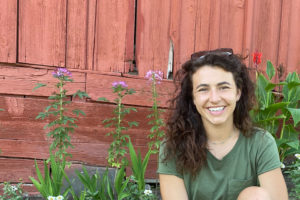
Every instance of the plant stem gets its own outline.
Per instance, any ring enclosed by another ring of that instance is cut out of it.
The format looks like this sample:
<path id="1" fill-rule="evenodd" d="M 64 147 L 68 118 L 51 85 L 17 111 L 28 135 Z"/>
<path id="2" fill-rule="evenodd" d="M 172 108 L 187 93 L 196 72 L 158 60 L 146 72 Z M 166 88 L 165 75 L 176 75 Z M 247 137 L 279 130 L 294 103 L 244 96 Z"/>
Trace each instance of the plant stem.
<path id="1" fill-rule="evenodd" d="M 152 89 L 153 91 L 153 106 L 154 114 L 155 122 L 157 125 L 157 120 L 159 116 L 158 117 L 158 113 L 157 106 L 158 108 L 157 103 L 157 95 L 156 86 L 156 82 L 154 78 L 153 79 Z"/>
<path id="2" fill-rule="evenodd" d="M 118 95 L 119 96 L 118 101 L 118 119 L 116 131 L 117 135 L 117 140 L 121 139 L 120 138 L 121 132 L 121 119 L 122 121 L 121 115 L 122 107 L 121 109 L 122 100 L 122 96 L 120 92 Z M 117 155 L 117 160 L 115 161 L 119 164 L 121 164 L 117 162 L 119 162 L 120 155 Z"/>
<path id="3" fill-rule="evenodd" d="M 281 131 L 280 138 L 281 139 L 282 139 L 285 127 L 285 125 L 286 119 L 284 117 Z"/>
<path id="4" fill-rule="evenodd" d="M 59 103 L 60 107 L 59 118 L 59 124 L 60 126 L 64 123 L 62 121 L 63 119 L 63 111 L 64 113 L 63 104 L 63 81 L 64 80 L 60 79 L 60 96 Z M 60 135 L 59 138 L 59 154 L 62 155 L 62 147 L 63 149 L 62 139 Z"/>

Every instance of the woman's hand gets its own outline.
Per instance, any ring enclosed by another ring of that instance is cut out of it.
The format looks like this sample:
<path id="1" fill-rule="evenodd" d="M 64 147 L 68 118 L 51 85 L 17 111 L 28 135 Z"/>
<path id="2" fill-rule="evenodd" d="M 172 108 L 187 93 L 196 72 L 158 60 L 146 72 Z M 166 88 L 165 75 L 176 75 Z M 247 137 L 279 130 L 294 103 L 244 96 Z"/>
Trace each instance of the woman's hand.
<path id="1" fill-rule="evenodd" d="M 160 184 L 161 195 L 163 200 L 188 200 L 188 196 L 185 188 L 183 179 L 173 175 L 159 174 Z"/>

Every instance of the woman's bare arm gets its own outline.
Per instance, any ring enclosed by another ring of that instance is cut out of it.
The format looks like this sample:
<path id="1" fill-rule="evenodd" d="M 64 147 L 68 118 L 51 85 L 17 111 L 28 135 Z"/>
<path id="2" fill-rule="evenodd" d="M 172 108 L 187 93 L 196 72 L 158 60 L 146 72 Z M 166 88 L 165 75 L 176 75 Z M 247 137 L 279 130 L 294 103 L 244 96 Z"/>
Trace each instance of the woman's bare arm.
<path id="1" fill-rule="evenodd" d="M 160 187 L 162 198 L 164 200 L 188 200 L 188 196 L 185 188 L 183 179 L 173 175 L 159 174 L 160 183 Z"/>
<path id="2" fill-rule="evenodd" d="M 260 184 L 260 186 L 266 190 L 269 194 L 272 200 L 288 200 L 288 194 L 286 186 L 285 181 L 280 168 L 278 168 L 262 174 L 258 176 Z"/>

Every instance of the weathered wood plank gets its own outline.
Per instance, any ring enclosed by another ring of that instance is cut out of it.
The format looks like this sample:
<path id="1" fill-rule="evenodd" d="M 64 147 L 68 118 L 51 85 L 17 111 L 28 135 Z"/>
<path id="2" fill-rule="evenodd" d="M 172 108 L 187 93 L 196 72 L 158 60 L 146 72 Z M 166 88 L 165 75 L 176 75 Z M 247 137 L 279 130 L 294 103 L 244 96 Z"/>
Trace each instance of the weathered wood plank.
<path id="1" fill-rule="evenodd" d="M 128 82 L 130 88 L 136 89 L 137 93 L 128 97 L 124 98 L 124 103 L 132 105 L 152 106 L 151 95 L 152 97 L 150 83 L 145 79 L 141 78 L 133 79 L 135 78 L 88 73 L 86 80 L 85 73 L 77 72 L 72 72 L 73 83 L 67 83 L 66 88 L 69 92 L 70 95 L 78 90 L 85 91 L 90 95 L 93 100 L 96 100 L 100 97 L 106 97 L 113 102 L 114 96 L 112 93 L 112 83 L 115 81 L 124 81 Z M 55 92 L 54 84 L 56 84 L 56 79 L 52 77 L 52 70 L 48 69 L 44 69 L 7 66 L 8 65 L 0 65 L 0 84 L 6 87 L 0 87 L 0 94 L 28 95 L 39 96 L 50 96 L 54 90 Z M 157 85 L 157 90 L 159 94 L 160 105 L 163 107 L 167 107 L 167 102 L 171 96 L 174 90 L 173 82 L 165 80 L 161 84 Z M 31 90 L 36 86 L 37 83 L 45 83 L 47 86 L 34 91 Z"/>
<path id="2" fill-rule="evenodd" d="M 51 142 L 46 135 L 48 131 L 43 129 L 47 121 L 39 120 L 35 120 L 36 115 L 51 101 L 44 99 L 19 98 L 13 97 L 0 97 L 0 106 L 6 110 L 0 113 L 0 124 L 1 128 L 0 141 L 0 147 L 3 153 L 0 155 L 6 157 L 32 159 L 46 159 L 49 154 L 48 148 Z M 71 136 L 71 141 L 75 148 L 68 150 L 74 155 L 70 160 L 94 165 L 103 166 L 107 165 L 106 159 L 107 155 L 107 150 L 113 138 L 104 136 L 113 129 L 109 128 L 104 128 L 102 123 L 103 119 L 112 116 L 112 111 L 115 106 L 107 104 L 91 103 L 73 102 L 70 109 L 78 108 L 84 111 L 87 116 L 79 119 L 77 124 L 79 126 Z M 139 127 L 133 128 L 124 133 L 130 135 L 135 148 L 139 148 L 144 156 L 148 149 L 147 144 L 148 141 L 147 136 L 151 128 L 146 117 L 149 113 L 149 108 L 138 108 L 138 112 L 129 114 L 125 120 L 130 121 L 136 121 L 140 123 Z M 147 177 L 155 177 L 155 168 L 150 167 Z M 149 161 L 155 167 L 156 157 L 152 156 Z"/>
<path id="3" fill-rule="evenodd" d="M 10 157 L 26 158 L 37 159 L 47 159 L 49 156 L 49 150 L 50 142 L 34 141 L 18 140 L 14 140 L 0 139 L 0 145 L 2 152 L 1 156 Z M 110 145 L 99 143 L 95 143 L 89 142 L 91 143 L 73 143 L 74 147 L 73 149 L 71 148 L 68 152 L 72 154 L 72 158 L 69 160 L 76 161 L 80 161 L 86 163 L 98 165 L 96 164 L 106 164 L 107 150 Z"/>
<path id="4" fill-rule="evenodd" d="M 266 61 L 268 60 L 272 61 L 274 65 L 277 65 L 278 52 L 279 40 L 280 27 L 281 9 L 281 1 L 259 0 L 253 2 L 251 1 L 246 1 L 248 5 L 247 4 L 248 13 L 246 19 L 246 28 L 245 32 L 246 44 L 243 49 L 248 49 L 251 57 L 252 52 L 256 51 L 263 52 L 262 62 L 260 66 L 264 69 L 266 65 Z M 249 58 L 249 66 L 253 66 L 252 60 Z"/>
<path id="5" fill-rule="evenodd" d="M 160 70 L 164 72 L 164 76 L 166 77 L 170 44 L 169 31 L 170 15 L 170 11 L 171 1 L 167 0 L 165 1 L 154 0 L 150 1 L 137 1 L 137 11 L 136 44 L 136 61 L 139 73 L 139 76 L 144 77 L 148 70 Z"/>
<path id="6" fill-rule="evenodd" d="M 34 164 L 34 160 L 27 159 L 11 158 L 6 158 L 0 157 L 0 169 L 1 167 L 0 174 L 0 182 L 19 182 L 21 178 L 23 183 L 29 183 L 31 182 L 29 178 L 29 176 L 34 177 L 36 177 L 35 167 Z M 38 165 L 42 171 L 43 169 L 42 161 L 37 161 Z"/>
<path id="7" fill-rule="evenodd" d="M 211 29 L 210 28 L 210 16 L 212 11 L 211 6 L 211 1 L 206 1 L 198 0 L 196 9 L 197 9 L 196 17 L 195 34 L 195 51 L 198 51 L 205 50 L 209 49 L 209 42 Z"/>
<path id="8" fill-rule="evenodd" d="M 1 0 L 0 13 L 0 62 L 5 62 L 12 63 L 16 62 L 16 50 L 17 44 L 16 40 L 17 36 L 17 0 Z"/>
<path id="9" fill-rule="evenodd" d="M 96 7 L 97 1 L 95 0 L 88 0 L 87 3 L 87 38 L 86 57 L 87 55 L 86 69 L 93 70 L 94 70 L 94 56 L 95 38 L 95 32 L 96 26 L 95 28 L 96 15 L 97 5 Z"/>
<path id="10" fill-rule="evenodd" d="M 134 19 L 132 13 L 135 10 L 132 10 L 134 4 L 134 0 L 119 1 L 113 0 L 115 1 L 97 1 L 96 22 L 95 48 L 94 57 L 94 69 L 98 71 L 109 72 L 125 72 L 125 59 L 126 51 L 132 52 L 133 48 L 133 42 L 126 41 L 133 37 L 128 35 L 127 34 L 127 28 L 133 28 L 133 26 L 128 26 L 128 23 L 134 23 Z M 128 30 L 129 34 L 133 33 L 133 30 Z M 125 37 L 129 36 L 129 38 Z"/>
<path id="11" fill-rule="evenodd" d="M 174 58 L 176 64 L 174 67 L 175 71 L 176 71 L 181 68 L 181 65 L 189 59 L 191 55 L 195 50 L 196 23 L 196 17 L 199 11 L 197 9 L 197 0 L 194 0 L 182 1 L 176 3 L 174 6 L 180 6 L 179 9 L 174 9 L 179 11 L 179 12 L 175 18 L 172 18 L 171 24 L 175 23 L 176 25 L 175 24 L 176 29 L 175 30 L 179 32 L 179 40 L 176 42 L 174 42 L 174 55 L 178 55 Z M 175 22 L 180 19 L 180 22 Z M 176 2 L 171 2 L 174 3 Z"/>
<path id="12" fill-rule="evenodd" d="M 43 96 L 50 96 L 55 89 L 54 85 L 58 81 L 52 75 L 53 70 L 47 69 L 30 68 L 9 66 L 10 65 L 0 65 L 0 84 L 6 87 L 0 87 L 0 93 L 3 94 L 26 95 Z M 85 91 L 85 73 L 73 72 L 72 75 L 74 82 L 66 84 L 66 89 L 69 90 L 69 94 L 73 93 L 80 89 L 81 91 Z M 47 84 L 47 86 L 34 91 L 31 90 L 36 86 L 37 83 L 42 83 Z"/>
<path id="13" fill-rule="evenodd" d="M 220 40 L 219 39 L 219 44 L 216 48 L 227 48 L 229 47 L 233 49 L 235 53 L 237 53 L 241 54 L 242 52 L 242 46 L 244 30 L 244 25 L 245 5 L 245 1 L 237 0 L 228 0 L 226 1 L 219 1 L 221 2 L 220 7 L 220 14 L 219 29 L 212 29 L 211 28 L 210 33 L 214 32 L 218 32 Z M 214 13 L 213 9 L 211 13 Z"/>
<path id="14" fill-rule="evenodd" d="M 44 142 L 48 140 L 46 136 L 48 129 L 44 130 L 43 127 L 53 119 L 39 120 L 35 119 L 39 112 L 43 111 L 46 106 L 50 104 L 50 100 L 15 97 L 0 97 L 0 102 L 1 108 L 6 109 L 0 113 L 0 118 L 1 132 L 0 139 L 21 140 L 39 141 Z M 69 115 L 69 112 L 74 109 L 80 109 L 85 112 L 86 116 L 79 117 L 77 123 L 79 127 L 74 130 L 76 131 L 72 135 L 72 141 L 76 143 L 87 143 L 91 141 L 95 142 L 110 143 L 112 138 L 108 137 L 105 137 L 106 133 L 110 132 L 112 128 L 104 128 L 102 121 L 113 116 L 113 111 L 115 105 L 95 103 L 72 102 L 71 106 L 65 107 L 70 111 L 65 114 Z M 133 136 L 132 142 L 142 147 L 147 141 L 147 136 L 151 127 L 148 123 L 149 119 L 145 119 L 150 112 L 149 108 L 139 107 L 141 108 L 137 108 L 138 112 L 133 112 L 127 115 L 125 119 L 127 121 L 136 121 L 139 123 L 139 127 L 134 127 L 128 131 L 128 134 Z M 162 117 L 166 117 L 166 111 Z"/>
<path id="15" fill-rule="evenodd" d="M 25 1 L 19 1 L 19 59 L 18 57 L 19 62 L 26 63 L 39 64 L 53 66 L 65 66 L 66 28 L 66 0 L 60 0 L 56 1 L 48 0 L 29 0 Z"/>
<path id="16" fill-rule="evenodd" d="M 79 0 L 77 1 L 67 1 L 67 44 L 66 66 L 70 68 L 81 69 L 86 69 L 87 61 L 87 43 L 88 23 L 87 19 L 88 11 L 88 0 Z"/>
<path id="17" fill-rule="evenodd" d="M 299 24 L 300 16 L 299 9 L 300 11 L 300 1 L 292 0 L 293 1 L 283 0 L 282 5 L 282 15 L 280 29 L 281 27 L 280 34 L 280 38 L 278 51 L 278 64 L 283 66 L 286 75 L 288 71 L 289 72 L 295 71 L 300 74 L 300 44 L 299 40 L 300 30 Z"/>
<path id="18" fill-rule="evenodd" d="M 129 10 L 127 23 L 126 26 L 126 30 L 125 51 L 125 72 L 132 71 L 134 66 L 133 64 L 134 58 L 135 60 L 134 49 L 134 41 L 135 37 L 134 33 L 135 25 L 134 19 L 135 21 L 135 1 L 130 1 L 128 5 L 128 10 Z"/>
<path id="19" fill-rule="evenodd" d="M 179 29 L 181 22 L 181 16 L 180 14 L 181 10 L 181 6 L 182 0 L 173 0 L 171 1 L 170 16 L 170 21 L 169 36 L 174 48 L 172 54 L 173 52 L 173 75 L 175 75 L 176 71 L 181 68 L 180 56 L 182 55 L 180 51 L 180 40 L 184 38 L 181 38 L 180 35 L 180 31 L 177 30 Z"/>
<path id="20" fill-rule="evenodd" d="M 113 102 L 116 97 L 116 95 L 112 93 L 112 83 L 116 81 L 125 81 L 128 85 L 128 87 L 136 90 L 136 93 L 133 95 L 129 95 L 125 97 L 123 102 L 126 104 L 135 105 L 148 106 L 152 106 L 151 96 L 152 97 L 150 84 L 149 84 L 148 80 L 144 79 L 139 79 L 129 78 L 114 76 L 107 76 L 96 74 L 89 73 L 87 76 L 86 90 L 87 92 L 93 100 L 96 100 L 100 97 L 106 97 L 109 101 Z M 167 107 L 168 103 L 167 102 L 170 98 L 174 92 L 173 88 L 173 83 L 170 81 L 164 81 L 159 85 L 157 85 L 157 90 L 159 94 L 159 101 L 160 101 L 159 105 L 163 107 Z"/>

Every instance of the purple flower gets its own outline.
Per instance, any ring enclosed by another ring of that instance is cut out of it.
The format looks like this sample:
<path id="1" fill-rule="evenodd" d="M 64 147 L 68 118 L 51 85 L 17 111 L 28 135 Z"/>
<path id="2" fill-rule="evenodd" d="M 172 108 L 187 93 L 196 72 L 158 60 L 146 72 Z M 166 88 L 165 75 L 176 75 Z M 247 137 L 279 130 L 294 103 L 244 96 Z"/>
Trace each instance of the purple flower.
<path id="1" fill-rule="evenodd" d="M 52 72 L 52 74 L 55 78 L 59 78 L 62 77 L 67 76 L 71 77 L 72 76 L 71 72 L 66 69 L 67 68 L 58 68 L 53 71 L 55 72 Z"/>
<path id="2" fill-rule="evenodd" d="M 113 87 L 118 87 L 118 85 L 119 85 L 124 88 L 127 88 L 128 86 L 124 81 L 121 81 L 117 82 L 113 82 L 112 86 L 113 84 Z"/>
<path id="3" fill-rule="evenodd" d="M 157 82 L 159 85 L 160 83 L 163 79 L 163 72 L 162 72 L 158 70 L 154 71 L 150 70 L 146 73 L 145 79 L 146 77 L 149 81 L 153 81 L 153 78 L 158 81 Z"/>

